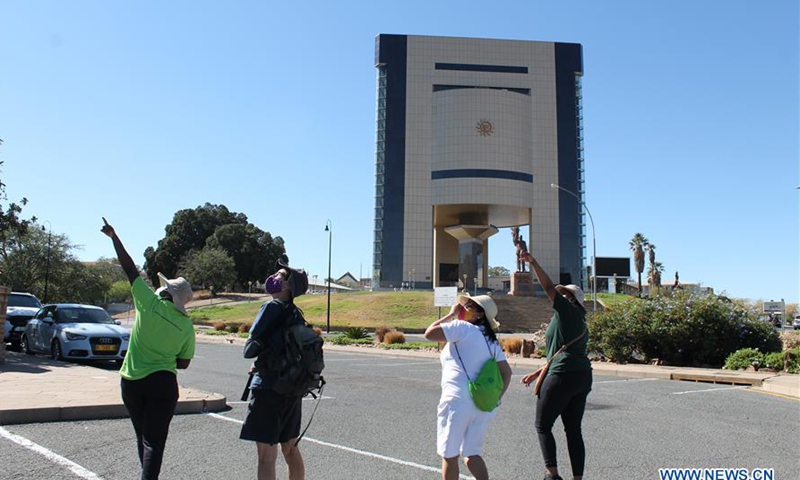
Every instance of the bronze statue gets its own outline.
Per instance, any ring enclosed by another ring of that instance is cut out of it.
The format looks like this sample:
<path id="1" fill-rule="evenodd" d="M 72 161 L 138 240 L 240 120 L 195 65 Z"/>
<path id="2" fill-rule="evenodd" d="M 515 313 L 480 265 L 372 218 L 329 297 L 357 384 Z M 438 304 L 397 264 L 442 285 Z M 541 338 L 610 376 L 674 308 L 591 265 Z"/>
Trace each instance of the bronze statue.
<path id="1" fill-rule="evenodd" d="M 526 263 L 519 258 L 529 251 L 523 237 L 519 233 L 519 227 L 514 227 L 511 229 L 513 240 L 513 242 L 516 247 L 517 267 L 517 272 L 525 272 L 526 267 Z"/>

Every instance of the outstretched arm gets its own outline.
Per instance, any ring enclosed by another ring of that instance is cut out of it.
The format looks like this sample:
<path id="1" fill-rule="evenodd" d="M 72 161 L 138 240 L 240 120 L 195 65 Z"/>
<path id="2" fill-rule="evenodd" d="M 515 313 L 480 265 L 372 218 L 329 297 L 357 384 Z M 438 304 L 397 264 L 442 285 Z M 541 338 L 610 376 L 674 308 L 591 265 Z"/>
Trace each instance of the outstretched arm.
<path id="1" fill-rule="evenodd" d="M 432 323 L 426 330 L 424 335 L 427 340 L 441 342 L 446 342 L 447 339 L 442 329 L 441 324 L 452 320 L 457 317 L 460 311 L 464 308 L 460 303 L 457 303 L 452 306 L 450 312 L 441 318 Z"/>
<path id="2" fill-rule="evenodd" d="M 117 258 L 120 263 L 122 268 L 129 280 L 131 284 L 139 277 L 139 274 L 134 263 L 116 234 L 114 228 L 103 218 L 104 225 L 101 229 L 101 232 L 110 237 L 112 240 L 116 253 Z"/>
<path id="3" fill-rule="evenodd" d="M 521 261 L 526 261 L 530 264 L 532 269 L 536 274 L 540 284 L 551 302 L 554 302 L 556 294 L 555 286 L 547 274 L 532 255 L 526 252 L 520 256 Z"/>

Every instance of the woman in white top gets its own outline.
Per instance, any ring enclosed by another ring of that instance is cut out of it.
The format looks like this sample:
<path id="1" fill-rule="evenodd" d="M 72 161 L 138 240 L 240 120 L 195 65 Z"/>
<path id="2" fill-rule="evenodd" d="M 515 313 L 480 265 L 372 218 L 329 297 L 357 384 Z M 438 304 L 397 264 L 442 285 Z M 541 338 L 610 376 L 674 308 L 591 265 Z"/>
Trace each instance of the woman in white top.
<path id="1" fill-rule="evenodd" d="M 476 378 L 486 361 L 493 357 L 497 362 L 503 381 L 503 394 L 508 387 L 511 379 L 511 369 L 499 344 L 495 332 L 499 325 L 495 319 L 498 307 L 487 294 L 474 297 L 461 297 L 448 314 L 431 324 L 426 330 L 425 337 L 432 341 L 447 342 L 441 353 L 442 373 L 442 390 L 437 417 L 437 452 L 442 458 L 442 479 L 455 480 L 459 477 L 459 456 L 463 456 L 466 465 L 476 480 L 488 480 L 488 472 L 481 454 L 483 443 L 488 427 L 496 412 L 483 412 L 476 407 L 469 393 L 469 381 Z"/>

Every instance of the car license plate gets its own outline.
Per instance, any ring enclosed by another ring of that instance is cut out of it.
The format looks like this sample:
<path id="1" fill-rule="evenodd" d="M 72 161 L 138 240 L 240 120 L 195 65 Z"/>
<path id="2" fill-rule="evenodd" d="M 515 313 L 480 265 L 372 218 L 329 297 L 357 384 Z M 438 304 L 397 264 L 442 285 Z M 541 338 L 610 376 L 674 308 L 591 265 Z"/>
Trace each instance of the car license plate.
<path id="1" fill-rule="evenodd" d="M 116 351 L 116 346 L 114 345 L 98 345 L 95 347 L 95 351 Z"/>

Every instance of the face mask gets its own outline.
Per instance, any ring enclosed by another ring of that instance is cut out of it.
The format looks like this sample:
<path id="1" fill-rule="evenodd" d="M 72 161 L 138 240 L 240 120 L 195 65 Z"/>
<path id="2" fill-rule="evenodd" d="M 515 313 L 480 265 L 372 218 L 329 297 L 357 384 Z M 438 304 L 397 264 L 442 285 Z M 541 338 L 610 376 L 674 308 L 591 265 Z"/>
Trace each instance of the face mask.
<path id="1" fill-rule="evenodd" d="M 267 293 L 272 294 L 278 293 L 282 291 L 283 286 L 283 282 L 277 278 L 274 275 L 267 278 L 265 285 L 265 289 Z"/>

